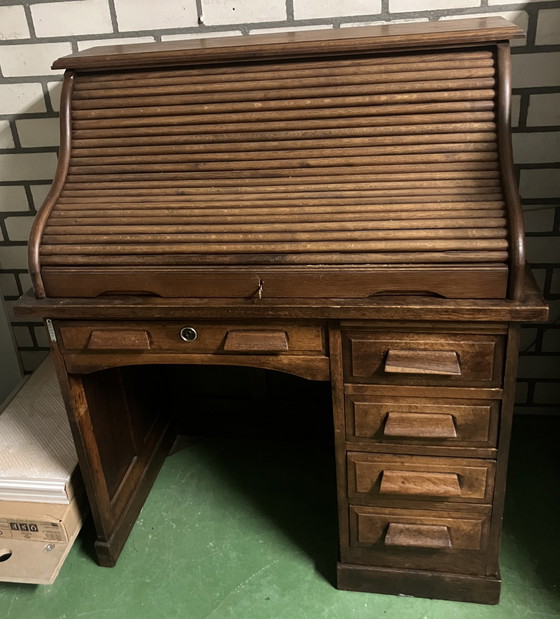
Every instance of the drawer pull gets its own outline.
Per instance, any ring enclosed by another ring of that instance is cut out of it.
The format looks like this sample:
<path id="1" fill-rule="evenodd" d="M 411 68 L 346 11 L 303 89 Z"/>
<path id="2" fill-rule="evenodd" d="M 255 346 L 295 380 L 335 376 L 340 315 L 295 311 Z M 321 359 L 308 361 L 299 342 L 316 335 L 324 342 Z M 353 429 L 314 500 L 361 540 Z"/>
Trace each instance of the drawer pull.
<path id="1" fill-rule="evenodd" d="M 416 413 L 388 412 L 383 432 L 383 437 L 396 438 L 400 437 L 407 438 L 456 438 L 457 434 L 453 416 L 450 414 L 428 413 Z"/>
<path id="2" fill-rule="evenodd" d="M 458 473 L 434 473 L 410 471 L 401 471 L 383 470 L 379 493 L 384 494 L 448 497 L 455 497 L 461 495 L 461 490 Z"/>
<path id="3" fill-rule="evenodd" d="M 87 348 L 91 350 L 146 350 L 150 348 L 150 342 L 149 333 L 144 330 L 93 330 L 88 341 Z"/>
<path id="4" fill-rule="evenodd" d="M 226 351 L 237 352 L 283 352 L 289 350 L 288 343 L 288 339 L 286 331 L 270 330 L 232 330 L 227 333 L 223 349 Z"/>
<path id="5" fill-rule="evenodd" d="M 461 370 L 457 353 L 453 351 L 408 350 L 401 349 L 399 350 L 389 350 L 386 359 L 384 369 L 386 373 L 399 373 L 436 375 L 451 376 L 461 376 Z"/>
<path id="6" fill-rule="evenodd" d="M 390 522 L 384 540 L 385 545 L 392 546 L 418 547 L 425 548 L 451 548 L 452 546 L 448 527 L 444 525 L 426 525 L 395 523 Z"/>

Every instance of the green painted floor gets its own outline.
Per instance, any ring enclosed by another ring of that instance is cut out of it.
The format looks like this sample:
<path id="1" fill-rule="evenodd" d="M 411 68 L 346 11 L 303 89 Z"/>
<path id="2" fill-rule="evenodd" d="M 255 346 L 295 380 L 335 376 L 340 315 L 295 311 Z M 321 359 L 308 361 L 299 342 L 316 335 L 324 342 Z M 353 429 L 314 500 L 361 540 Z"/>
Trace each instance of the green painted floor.
<path id="1" fill-rule="evenodd" d="M 498 607 L 338 591 L 333 586 L 336 549 L 334 542 L 336 534 L 330 449 L 318 446 L 306 454 L 303 445 L 259 440 L 200 440 L 169 456 L 116 568 L 98 568 L 89 554 L 93 532 L 89 524 L 72 550 L 58 578 L 53 586 L 0 585 L 0 617 L 4 619 L 147 618 L 238 618 L 242 619 L 369 618 L 427 619 L 560 617 L 560 495 L 558 486 L 559 468 L 557 443 L 560 419 L 516 417 L 515 423 L 501 558 L 503 583 L 502 600 Z"/>

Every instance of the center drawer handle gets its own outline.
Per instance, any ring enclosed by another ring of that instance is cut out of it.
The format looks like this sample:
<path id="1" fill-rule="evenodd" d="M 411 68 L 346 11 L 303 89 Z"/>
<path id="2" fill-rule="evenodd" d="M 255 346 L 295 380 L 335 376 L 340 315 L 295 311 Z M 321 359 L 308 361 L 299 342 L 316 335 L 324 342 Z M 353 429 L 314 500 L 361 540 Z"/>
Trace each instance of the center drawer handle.
<path id="1" fill-rule="evenodd" d="M 386 358 L 384 370 L 388 373 L 402 373 L 426 375 L 461 376 L 461 370 L 457 353 L 454 351 L 439 351 L 398 349 L 400 350 L 389 350 Z"/>
<path id="2" fill-rule="evenodd" d="M 401 471 L 383 470 L 379 493 L 384 494 L 448 497 L 455 497 L 461 495 L 461 489 L 458 474 L 454 473 L 421 472 L 411 471 Z"/>
<path id="3" fill-rule="evenodd" d="M 450 414 L 436 413 L 418 413 L 396 412 L 388 412 L 382 435 L 389 438 L 456 438 L 457 434 L 453 416 Z"/>
<path id="4" fill-rule="evenodd" d="M 287 333 L 282 330 L 231 330 L 227 333 L 223 348 L 225 351 L 236 352 L 283 352 L 289 350 Z"/>
<path id="5" fill-rule="evenodd" d="M 451 548 L 452 545 L 448 527 L 444 525 L 428 525 L 395 523 L 390 522 L 384 540 L 385 545 L 392 546 L 418 547 L 425 548 Z"/>

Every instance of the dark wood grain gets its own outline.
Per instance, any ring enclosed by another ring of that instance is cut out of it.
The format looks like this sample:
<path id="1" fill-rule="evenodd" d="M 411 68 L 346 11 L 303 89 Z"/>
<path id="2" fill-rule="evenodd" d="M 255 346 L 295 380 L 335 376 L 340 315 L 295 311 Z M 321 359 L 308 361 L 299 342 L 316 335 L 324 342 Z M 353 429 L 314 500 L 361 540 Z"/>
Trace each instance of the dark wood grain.
<path id="1" fill-rule="evenodd" d="M 96 552 L 100 565 L 114 566 L 172 440 L 171 419 L 193 413 L 182 380 L 185 365 L 235 365 L 273 370 L 331 383 L 339 529 L 339 588 L 496 604 L 501 590 L 498 561 L 520 321 L 545 321 L 548 311 L 524 262 L 521 210 L 514 179 L 509 125 L 510 85 L 509 39 L 522 31 L 498 17 L 463 20 L 98 48 L 60 59 L 54 66 L 70 68 L 63 86 L 61 154 L 54 185 L 36 221 L 30 244 L 30 266 L 36 296 L 26 294 L 15 310 L 21 317 L 50 319 L 52 348 L 97 532 Z"/>
<path id="2" fill-rule="evenodd" d="M 324 56 L 330 54 L 357 53 L 374 50 L 395 50 L 414 47 L 423 49 L 449 45 L 468 45 L 524 37 L 523 31 L 500 17 L 489 17 L 454 21 L 442 23 L 432 22 L 409 24 L 396 24 L 347 29 L 296 32 L 246 37 L 235 37 L 159 43 L 157 47 L 143 44 L 98 47 L 61 58 L 53 64 L 53 68 L 75 68 L 93 70 L 147 67 L 204 62 L 208 63 L 229 62 L 238 58 L 270 58 L 291 56 L 299 58 L 320 53 Z"/>

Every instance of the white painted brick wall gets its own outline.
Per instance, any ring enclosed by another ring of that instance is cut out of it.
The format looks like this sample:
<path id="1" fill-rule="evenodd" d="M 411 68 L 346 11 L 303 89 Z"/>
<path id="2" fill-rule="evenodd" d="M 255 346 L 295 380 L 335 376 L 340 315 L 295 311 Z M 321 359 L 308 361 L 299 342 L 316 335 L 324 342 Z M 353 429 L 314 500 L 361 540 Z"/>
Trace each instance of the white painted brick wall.
<path id="1" fill-rule="evenodd" d="M 243 33 L 239 30 L 225 30 L 227 31 L 207 32 L 200 32 L 188 33 L 176 35 L 162 35 L 161 38 L 162 41 L 172 41 L 194 39 L 215 38 L 233 36 L 239 36 Z"/>
<path id="2" fill-rule="evenodd" d="M 24 187 L 13 185 L 0 185 L 0 212 L 23 211 L 28 211 L 29 207 Z"/>
<path id="3" fill-rule="evenodd" d="M 520 108 L 521 102 L 521 95 L 511 95 L 511 127 L 517 127 L 519 123 Z"/>
<path id="4" fill-rule="evenodd" d="M 334 27 L 331 25 L 326 25 L 323 24 L 319 25 L 302 26 L 291 28 L 287 27 L 269 28 L 257 28 L 249 30 L 249 35 L 260 34 L 270 34 L 286 32 L 303 31 L 315 30 L 324 29 L 328 29 Z"/>
<path id="5" fill-rule="evenodd" d="M 515 54 L 512 58 L 512 88 L 554 86 L 560 86 L 560 52 L 549 52 L 546 53 Z"/>
<path id="6" fill-rule="evenodd" d="M 0 114 L 36 113 L 46 111 L 41 83 L 16 83 L 14 84 L 0 84 Z M 6 48 L 2 48 L 1 58 Z"/>
<path id="7" fill-rule="evenodd" d="M 528 126 L 549 126 L 560 125 L 560 93 L 552 93 L 548 94 L 539 94 L 531 95 L 527 121 Z"/>
<path id="8" fill-rule="evenodd" d="M 20 246 L 0 246 L 0 268 L 9 270 L 10 269 L 27 269 L 27 248 L 24 244 Z"/>
<path id="9" fill-rule="evenodd" d="M 340 28 L 370 26 L 379 25 L 386 22 L 384 22 L 381 20 L 375 20 L 373 21 L 367 21 L 345 22 L 340 24 Z M 418 17 L 420 18 L 415 18 L 395 19 L 391 20 L 391 24 L 417 23 L 422 22 L 428 22 L 430 18 L 426 17 Z"/>
<path id="10" fill-rule="evenodd" d="M 392 12 L 410 12 L 449 9 L 459 9 L 480 6 L 480 0 L 389 0 L 389 10 Z"/>
<path id="11" fill-rule="evenodd" d="M 69 1 L 31 5 L 31 12 L 36 35 L 40 37 L 53 37 L 92 34 L 109 33 L 113 31 L 109 7 L 106 0 L 75 0 Z"/>
<path id="12" fill-rule="evenodd" d="M 525 6 L 526 6 L 532 2 L 530 1 L 540 1 L 544 2 L 557 1 L 555 0 L 526 0 L 523 2 L 517 2 L 514 0 L 488 0 L 488 3 L 490 6 L 495 5 L 504 5 L 521 4 Z"/>
<path id="13" fill-rule="evenodd" d="M 57 81 L 55 82 L 48 82 L 47 85 L 49 96 L 50 102 L 53 110 L 58 112 L 60 108 L 60 99 L 62 88 L 62 81 Z"/>
<path id="14" fill-rule="evenodd" d="M 538 12 L 538 18 L 536 36 L 535 41 L 537 45 L 541 45 L 556 44 L 560 43 L 560 8 L 556 8 L 554 9 L 543 9 Z"/>
<path id="15" fill-rule="evenodd" d="M 37 211 L 41 207 L 45 200 L 50 190 L 50 185 L 31 185 L 31 191 L 32 195 L 34 204 Z"/>
<path id="16" fill-rule="evenodd" d="M 553 206 L 532 206 L 524 209 L 525 233 L 533 233 L 548 232 L 552 229 L 554 224 L 555 210 Z"/>
<path id="17" fill-rule="evenodd" d="M 0 40 L 21 39 L 29 38 L 30 34 L 23 6 L 16 5 L 10 6 L 0 7 Z"/>
<path id="18" fill-rule="evenodd" d="M 307 19 L 320 18 L 377 14 L 381 12 L 381 0 L 294 0 L 294 15 L 296 19 Z"/>
<path id="19" fill-rule="evenodd" d="M 224 25 L 261 22 L 270 21 L 280 21 L 285 20 L 287 16 L 285 0 L 269 0 L 265 2 L 249 2 L 246 0 L 202 0 L 202 22 L 206 25 Z"/>
<path id="20" fill-rule="evenodd" d="M 13 241 L 22 241 L 26 242 L 28 241 L 34 217 L 30 215 L 23 217 L 7 217 L 5 220 L 6 229 L 8 233 L 8 240 Z"/>
<path id="21" fill-rule="evenodd" d="M 21 358 L 24 370 L 27 374 L 35 371 L 41 364 L 44 360 L 48 353 L 48 351 L 21 351 Z"/>
<path id="22" fill-rule="evenodd" d="M 59 118 L 38 118 L 36 119 L 24 119 L 16 121 L 17 132 L 22 146 L 27 147 L 58 146 L 60 141 L 59 136 Z"/>
<path id="23" fill-rule="evenodd" d="M 13 139 L 9 121 L 5 120 L 0 120 L 0 149 L 7 149 L 15 147 Z"/>
<path id="24" fill-rule="evenodd" d="M 148 36 L 144 37 L 138 37 L 99 39 L 86 40 L 78 42 L 78 50 L 80 51 L 94 47 L 112 45 L 122 45 L 146 43 L 151 43 L 155 41 L 154 37 Z"/>
<path id="25" fill-rule="evenodd" d="M 18 346 L 23 347 L 33 347 L 33 341 L 28 327 L 24 326 L 15 326 L 13 329 L 14 335 Z"/>
<path id="26" fill-rule="evenodd" d="M 19 295 L 19 288 L 18 288 L 16 276 L 10 273 L 0 273 L 0 291 L 6 296 L 10 296 L 14 297 Z"/>
<path id="27" fill-rule="evenodd" d="M 527 163 L 553 163 L 560 162 L 560 131 L 552 131 L 550 132 L 520 133 L 513 134 L 514 159 L 518 164 Z"/>
<path id="28" fill-rule="evenodd" d="M 522 10 L 515 11 L 505 11 L 497 13 L 473 13 L 450 16 L 445 16 L 439 19 L 440 21 L 453 20 L 469 18 L 479 18 L 500 16 L 515 24 L 527 34 L 529 20 L 529 16 L 527 12 Z M 515 39 L 511 41 L 512 47 L 517 47 L 525 45 L 526 41 L 525 39 Z"/>
<path id="29" fill-rule="evenodd" d="M 115 0 L 115 6 L 118 26 L 118 30 L 122 32 L 129 31 L 155 30 L 196 26 L 198 18 L 195 0 Z"/>
<path id="30" fill-rule="evenodd" d="M 49 180 L 53 178 L 56 167 L 57 158 L 55 153 L 17 153 L 12 154 L 0 154 L 0 181 Z"/>
<path id="31" fill-rule="evenodd" d="M 47 75 L 51 73 L 51 65 L 53 61 L 59 57 L 70 54 L 72 50 L 70 43 L 37 43 L 35 44 L 19 44 L 8 46 L 3 46 L 0 56 L 0 66 L 3 75 L 7 77 L 34 76 Z"/>
<path id="32" fill-rule="evenodd" d="M 520 193 L 523 198 L 556 198 L 560 197 L 560 174 L 558 169 L 549 168 L 543 169 L 529 169 L 521 170 L 520 177 Z"/>
<path id="33" fill-rule="evenodd" d="M 49 348 L 50 344 L 49 338 L 45 327 L 43 326 L 33 327 L 34 334 L 38 344 L 40 347 Z"/>

